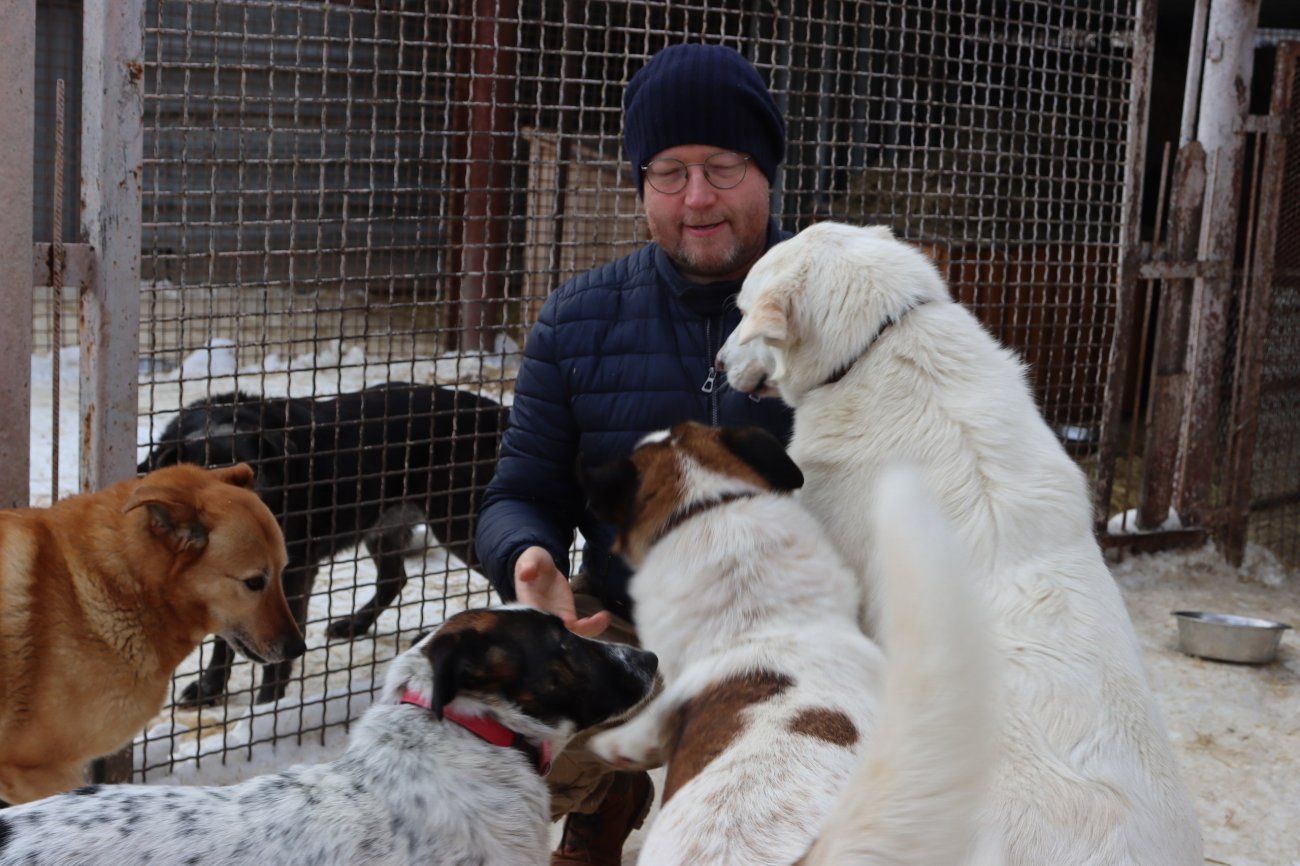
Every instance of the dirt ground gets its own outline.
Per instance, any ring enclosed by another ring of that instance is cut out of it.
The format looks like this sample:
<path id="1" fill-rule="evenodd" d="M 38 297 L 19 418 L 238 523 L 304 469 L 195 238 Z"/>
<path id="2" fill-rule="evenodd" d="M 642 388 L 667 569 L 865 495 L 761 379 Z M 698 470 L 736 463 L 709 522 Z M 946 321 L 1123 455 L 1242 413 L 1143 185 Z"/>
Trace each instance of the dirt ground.
<path id="1" fill-rule="evenodd" d="M 1278 661 L 1265 665 L 1240 665 L 1192 658 L 1178 651 L 1175 610 L 1202 610 L 1257 616 L 1300 626 L 1300 580 L 1294 573 L 1286 580 L 1276 562 L 1257 549 L 1250 550 L 1242 570 L 1231 569 L 1211 546 L 1188 552 L 1131 557 L 1111 567 L 1120 584 L 1143 647 L 1149 674 L 1202 823 L 1207 863 L 1235 866 L 1297 866 L 1300 862 L 1300 640 L 1292 630 L 1284 633 Z"/>

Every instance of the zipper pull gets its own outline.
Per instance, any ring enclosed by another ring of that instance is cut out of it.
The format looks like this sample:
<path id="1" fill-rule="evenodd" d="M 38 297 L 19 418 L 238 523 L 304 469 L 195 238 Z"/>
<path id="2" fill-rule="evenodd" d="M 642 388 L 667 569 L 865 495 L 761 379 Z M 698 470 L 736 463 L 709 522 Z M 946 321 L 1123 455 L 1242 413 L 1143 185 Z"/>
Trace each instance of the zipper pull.
<path id="1" fill-rule="evenodd" d="M 713 393 L 715 386 L 715 380 L 717 372 L 716 368 L 711 366 L 708 372 L 708 375 L 701 388 L 702 392 L 708 394 Z"/>

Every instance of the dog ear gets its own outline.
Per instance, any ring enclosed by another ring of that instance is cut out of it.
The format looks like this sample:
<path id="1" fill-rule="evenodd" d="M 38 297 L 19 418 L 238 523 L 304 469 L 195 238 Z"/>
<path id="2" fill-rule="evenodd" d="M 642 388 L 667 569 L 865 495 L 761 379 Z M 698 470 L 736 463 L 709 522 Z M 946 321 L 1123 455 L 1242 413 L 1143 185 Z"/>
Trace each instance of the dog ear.
<path id="1" fill-rule="evenodd" d="M 178 554 L 187 551 L 199 551 L 206 547 L 208 540 L 208 530 L 199 519 L 196 507 L 192 497 L 188 492 L 179 488 L 155 484 L 138 486 L 132 493 L 123 509 L 123 513 L 128 513 L 143 506 L 148 509 L 151 533 Z"/>
<path id="2" fill-rule="evenodd" d="M 769 292 L 745 314 L 737 328 L 736 339 L 738 345 L 743 345 L 755 339 L 761 339 L 778 344 L 784 343 L 788 338 L 789 303 L 787 294 Z"/>
<path id="3" fill-rule="evenodd" d="M 804 477 L 800 469 L 789 456 L 781 442 L 769 432 L 761 428 L 752 427 L 725 427 L 721 429 L 720 436 L 722 442 L 731 452 L 757 472 L 777 491 L 787 492 L 803 487 Z"/>
<path id="4" fill-rule="evenodd" d="M 588 498 L 588 508 L 595 516 L 608 523 L 621 524 L 630 509 L 638 483 L 637 470 L 631 459 L 625 457 L 592 469 L 587 468 L 580 457 L 578 463 L 579 478 Z"/>
<path id="5" fill-rule="evenodd" d="M 499 647 L 494 647 L 478 632 L 471 630 L 445 631 L 437 634 L 424 650 L 432 669 L 433 683 L 431 709 L 440 720 L 443 716 L 443 710 L 463 690 L 480 689 L 500 676 L 502 661 Z"/>
<path id="6" fill-rule="evenodd" d="M 231 466 L 210 470 L 219 482 L 232 484 L 250 490 L 254 489 L 255 472 L 247 463 L 239 463 Z"/>
<path id="7" fill-rule="evenodd" d="M 443 710 L 456 696 L 460 687 L 462 667 L 463 641 L 463 632 L 437 634 L 424 650 L 432 670 L 433 685 L 431 703 L 431 710 L 440 721 L 443 716 Z"/>

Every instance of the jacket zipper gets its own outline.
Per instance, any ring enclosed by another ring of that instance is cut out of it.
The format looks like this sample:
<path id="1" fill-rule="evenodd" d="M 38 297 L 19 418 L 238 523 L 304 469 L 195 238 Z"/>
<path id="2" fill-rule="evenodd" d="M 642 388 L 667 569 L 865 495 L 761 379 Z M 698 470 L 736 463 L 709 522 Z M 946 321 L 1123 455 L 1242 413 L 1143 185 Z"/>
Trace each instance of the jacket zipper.
<path id="1" fill-rule="evenodd" d="M 719 418 L 718 397 L 716 390 L 716 381 L 717 371 L 715 361 L 717 353 L 712 349 L 711 327 L 712 319 L 706 319 L 706 349 L 709 353 L 709 368 L 706 379 L 701 387 L 703 393 L 711 395 L 710 401 L 712 416 L 712 425 L 717 427 Z"/>

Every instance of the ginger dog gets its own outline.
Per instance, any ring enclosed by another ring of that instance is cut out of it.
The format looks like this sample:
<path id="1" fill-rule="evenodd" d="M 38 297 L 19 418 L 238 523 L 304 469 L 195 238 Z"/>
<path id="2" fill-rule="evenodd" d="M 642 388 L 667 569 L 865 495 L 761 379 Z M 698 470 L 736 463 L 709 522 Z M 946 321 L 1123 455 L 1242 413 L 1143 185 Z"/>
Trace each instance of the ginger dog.
<path id="1" fill-rule="evenodd" d="M 68 498 L 47 509 L 0 510 L 0 799 L 16 805 L 80 786 L 84 763 L 119 749 L 162 707 L 173 670 L 208 634 L 220 634 L 257 663 L 301 656 L 306 647 L 283 594 L 281 575 L 286 559 L 284 540 L 270 511 L 252 491 L 253 470 L 243 464 L 216 471 L 187 465 L 171 467 L 91 493 Z"/>

